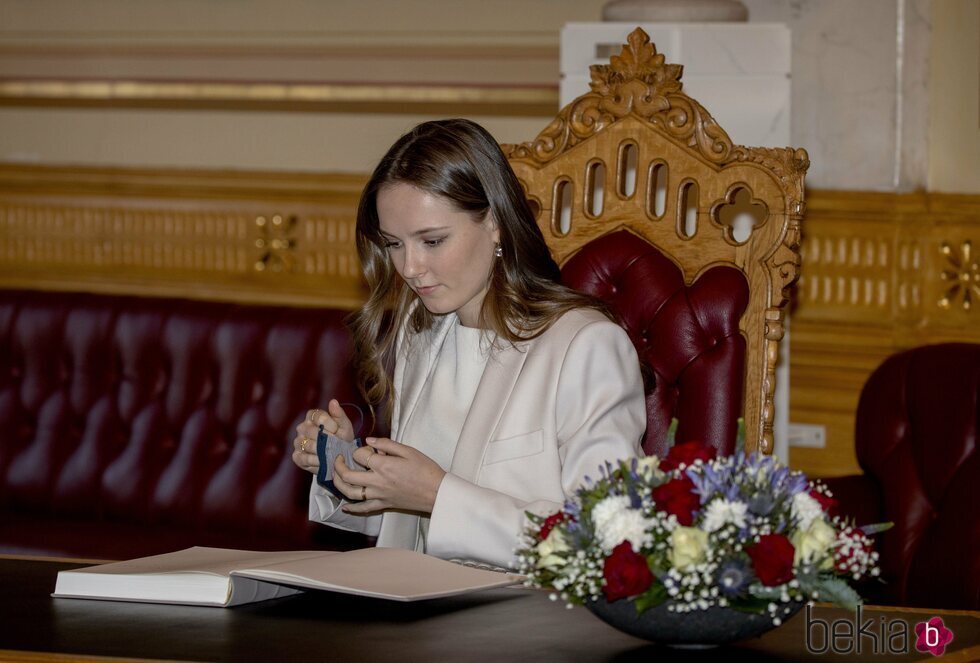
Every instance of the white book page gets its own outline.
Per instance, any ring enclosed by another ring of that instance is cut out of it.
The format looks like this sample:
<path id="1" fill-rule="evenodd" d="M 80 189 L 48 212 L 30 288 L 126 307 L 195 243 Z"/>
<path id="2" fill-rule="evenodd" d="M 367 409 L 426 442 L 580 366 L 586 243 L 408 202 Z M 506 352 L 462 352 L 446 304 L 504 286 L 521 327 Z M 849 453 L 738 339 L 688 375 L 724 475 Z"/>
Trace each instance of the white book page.
<path id="1" fill-rule="evenodd" d="M 299 587 L 328 590 L 374 597 L 406 601 L 440 597 L 515 584 L 523 580 L 521 576 L 467 567 L 413 551 L 393 548 L 369 548 L 342 553 L 326 559 L 308 558 L 255 568 L 240 568 L 231 575 L 286 583 Z"/>
<path id="2" fill-rule="evenodd" d="M 130 560 L 98 565 L 72 570 L 71 573 L 87 573 L 121 575 L 199 572 L 228 576 L 230 572 L 245 565 L 250 566 L 264 566 L 268 564 L 276 564 L 293 560 L 338 554 L 331 551 L 297 551 L 267 552 L 201 547 L 193 547 L 184 550 Z"/>

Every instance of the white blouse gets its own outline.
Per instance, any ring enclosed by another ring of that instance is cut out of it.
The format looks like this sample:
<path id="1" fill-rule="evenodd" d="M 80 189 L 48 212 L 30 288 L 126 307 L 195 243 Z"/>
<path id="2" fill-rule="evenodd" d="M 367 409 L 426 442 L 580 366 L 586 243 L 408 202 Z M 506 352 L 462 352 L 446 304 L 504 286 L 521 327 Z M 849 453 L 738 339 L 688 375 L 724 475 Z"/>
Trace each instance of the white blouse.
<path id="1" fill-rule="evenodd" d="M 482 329 L 463 326 L 457 317 L 444 341 L 418 399 L 417 404 L 398 441 L 416 448 L 434 461 L 445 471 L 449 470 L 460 435 L 487 363 L 492 343 L 492 333 Z M 429 517 L 420 517 L 415 549 L 424 553 Z"/>

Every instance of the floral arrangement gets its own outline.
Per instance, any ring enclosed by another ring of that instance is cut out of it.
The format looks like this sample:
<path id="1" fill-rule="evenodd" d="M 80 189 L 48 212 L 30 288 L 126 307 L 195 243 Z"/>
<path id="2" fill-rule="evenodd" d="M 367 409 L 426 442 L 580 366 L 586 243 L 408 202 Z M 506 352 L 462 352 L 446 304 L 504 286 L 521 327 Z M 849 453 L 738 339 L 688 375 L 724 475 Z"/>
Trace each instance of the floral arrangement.
<path id="1" fill-rule="evenodd" d="M 887 524 L 858 529 L 835 514 L 836 502 L 825 486 L 783 466 L 774 457 L 741 453 L 716 459 L 715 449 L 693 442 L 674 445 L 663 462 L 654 455 L 600 468 L 603 476 L 581 488 L 562 510 L 546 517 L 531 514 L 518 555 L 528 586 L 553 589 L 552 599 L 563 598 L 570 606 L 604 598 L 609 602 L 632 598 L 639 612 L 668 601 L 668 610 L 682 612 L 706 610 L 716 605 L 770 616 L 777 626 L 790 602 L 823 599 L 849 608 L 862 600 L 847 582 L 880 574 L 870 534 L 887 528 Z"/>

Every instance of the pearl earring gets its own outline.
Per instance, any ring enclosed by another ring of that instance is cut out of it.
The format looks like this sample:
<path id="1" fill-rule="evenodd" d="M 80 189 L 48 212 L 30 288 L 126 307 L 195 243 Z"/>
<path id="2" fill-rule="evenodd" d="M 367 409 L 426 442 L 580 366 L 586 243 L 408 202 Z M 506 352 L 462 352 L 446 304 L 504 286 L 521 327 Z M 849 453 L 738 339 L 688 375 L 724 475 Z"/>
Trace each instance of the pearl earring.
<path id="1" fill-rule="evenodd" d="M 498 244 L 497 244 L 494 252 L 496 257 L 498 258 L 502 257 L 503 253 L 503 251 L 502 247 Z"/>

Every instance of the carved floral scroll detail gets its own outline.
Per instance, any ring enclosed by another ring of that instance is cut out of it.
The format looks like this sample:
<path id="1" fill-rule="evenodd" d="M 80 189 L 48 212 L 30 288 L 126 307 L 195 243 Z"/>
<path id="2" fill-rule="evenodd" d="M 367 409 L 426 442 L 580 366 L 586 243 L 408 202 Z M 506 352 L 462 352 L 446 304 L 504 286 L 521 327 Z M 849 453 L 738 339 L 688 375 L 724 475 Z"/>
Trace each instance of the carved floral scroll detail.
<path id="1" fill-rule="evenodd" d="M 800 190 L 795 193 L 801 201 L 803 197 L 802 184 L 803 177 L 809 168 L 810 162 L 807 151 L 802 148 L 772 148 L 735 146 L 732 151 L 730 163 L 741 162 L 754 163 L 760 165 L 774 173 L 785 188 L 795 188 L 796 183 L 800 183 Z"/>
<path id="2" fill-rule="evenodd" d="M 673 138 L 693 149 L 712 163 L 721 164 L 730 160 L 733 148 L 732 140 L 703 106 L 683 92 L 681 81 L 682 65 L 666 64 L 664 56 L 658 53 L 645 32 L 638 28 L 630 34 L 621 54 L 611 58 L 609 65 L 594 65 L 590 67 L 592 92 L 583 95 L 561 110 L 558 116 L 532 141 L 503 147 L 508 159 L 545 164 L 617 120 L 631 114 L 657 127 Z"/>
<path id="3" fill-rule="evenodd" d="M 770 303 L 774 306 L 783 306 L 788 300 L 788 290 L 798 279 L 800 274 L 801 254 L 801 237 L 800 220 L 798 216 L 791 216 L 788 221 L 787 229 L 782 241 L 766 262 L 771 277 L 773 299 Z"/>

